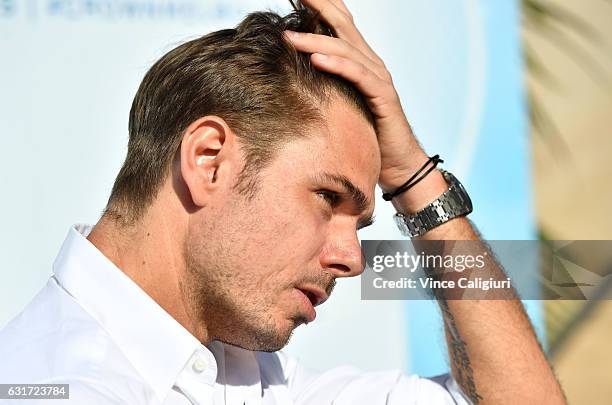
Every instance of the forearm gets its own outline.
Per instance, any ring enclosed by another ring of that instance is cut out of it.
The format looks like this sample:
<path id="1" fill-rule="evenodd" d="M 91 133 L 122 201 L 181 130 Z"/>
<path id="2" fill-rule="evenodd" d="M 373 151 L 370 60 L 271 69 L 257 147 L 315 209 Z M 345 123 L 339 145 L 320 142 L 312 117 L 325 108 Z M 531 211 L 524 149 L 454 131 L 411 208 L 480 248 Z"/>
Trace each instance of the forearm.
<path id="1" fill-rule="evenodd" d="M 456 380 L 473 403 L 482 404 L 514 404 L 518 403 L 557 404 L 565 403 L 561 389 L 543 353 L 521 303 L 514 295 L 513 290 L 504 300 L 445 300 L 445 291 L 437 291 L 436 295 L 444 318 L 452 372 Z M 398 212 L 411 213 L 418 211 L 445 191 L 448 186 L 439 172 L 435 171 L 410 190 L 394 198 L 393 203 Z M 461 217 L 452 220 L 424 234 L 419 240 L 479 240 L 478 234 L 466 218 Z M 487 264 L 487 270 L 492 277 L 504 278 L 503 271 L 492 258 Z M 425 155 L 414 158 L 421 165 Z M 484 243 L 480 247 L 487 249 Z"/>

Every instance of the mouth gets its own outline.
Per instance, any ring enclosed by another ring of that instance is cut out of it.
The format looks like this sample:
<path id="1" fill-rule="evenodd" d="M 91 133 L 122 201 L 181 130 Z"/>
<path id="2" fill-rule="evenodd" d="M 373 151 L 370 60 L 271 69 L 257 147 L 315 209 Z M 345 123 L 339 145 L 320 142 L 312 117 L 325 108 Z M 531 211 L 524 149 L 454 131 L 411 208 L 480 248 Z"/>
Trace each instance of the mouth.
<path id="1" fill-rule="evenodd" d="M 325 302 L 328 298 L 327 293 L 320 289 L 315 287 L 311 286 L 302 285 L 302 286 L 295 287 L 306 296 L 310 302 L 313 307 L 320 305 Z"/>
<path id="2" fill-rule="evenodd" d="M 296 295 L 301 302 L 303 309 L 307 322 L 311 322 L 315 320 L 316 316 L 316 312 L 315 307 L 321 304 L 326 301 L 328 297 L 327 293 L 323 290 L 317 287 L 310 285 L 300 285 L 293 288 Z"/>

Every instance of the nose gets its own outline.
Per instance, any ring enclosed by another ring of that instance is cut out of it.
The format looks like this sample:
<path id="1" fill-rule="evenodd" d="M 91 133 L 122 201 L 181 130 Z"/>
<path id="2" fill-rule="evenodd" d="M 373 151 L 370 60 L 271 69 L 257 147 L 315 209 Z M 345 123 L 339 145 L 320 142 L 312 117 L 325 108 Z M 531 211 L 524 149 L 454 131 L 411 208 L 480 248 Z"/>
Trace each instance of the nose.
<path id="1" fill-rule="evenodd" d="M 352 235 L 344 237 L 337 237 L 330 239 L 321 252 L 320 261 L 323 268 L 333 273 L 334 277 L 349 277 L 358 276 L 364 272 L 365 262 L 356 232 L 353 230 Z"/>

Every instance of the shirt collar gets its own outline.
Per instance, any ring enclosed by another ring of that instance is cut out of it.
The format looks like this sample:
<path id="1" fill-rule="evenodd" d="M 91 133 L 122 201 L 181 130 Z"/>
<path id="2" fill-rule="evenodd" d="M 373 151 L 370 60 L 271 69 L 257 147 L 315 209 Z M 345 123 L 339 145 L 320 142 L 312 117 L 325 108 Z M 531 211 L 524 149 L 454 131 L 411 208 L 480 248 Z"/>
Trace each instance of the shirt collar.
<path id="1" fill-rule="evenodd" d="M 216 379 L 217 365 L 213 354 L 106 257 L 86 238 L 93 227 L 79 224 L 70 229 L 53 266 L 55 277 L 63 288 L 91 315 L 97 320 L 152 389 L 161 403 L 174 384 L 178 376 L 196 351 L 208 358 L 207 363 L 212 381 Z"/>

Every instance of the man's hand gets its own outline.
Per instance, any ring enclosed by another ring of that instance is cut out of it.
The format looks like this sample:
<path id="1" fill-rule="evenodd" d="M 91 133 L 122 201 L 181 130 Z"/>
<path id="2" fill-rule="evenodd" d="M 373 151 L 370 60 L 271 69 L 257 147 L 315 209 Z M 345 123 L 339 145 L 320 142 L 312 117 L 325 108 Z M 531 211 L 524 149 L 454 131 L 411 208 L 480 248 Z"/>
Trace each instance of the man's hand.
<path id="1" fill-rule="evenodd" d="M 334 33 L 335 37 L 305 33 L 286 32 L 286 36 L 298 51 L 311 53 L 311 62 L 321 70 L 338 75 L 354 83 L 364 96 L 375 118 L 381 156 L 381 170 L 379 178 L 379 186 L 385 191 L 395 189 L 408 179 L 428 158 L 417 142 L 402 108 L 398 94 L 393 84 L 391 76 L 382 60 L 368 45 L 354 24 L 352 16 L 342 0 L 303 0 L 304 4 L 311 9 L 320 13 L 321 18 Z M 441 185 L 439 196 L 446 186 L 442 179 Z M 433 192 L 431 201 L 438 196 Z"/>

